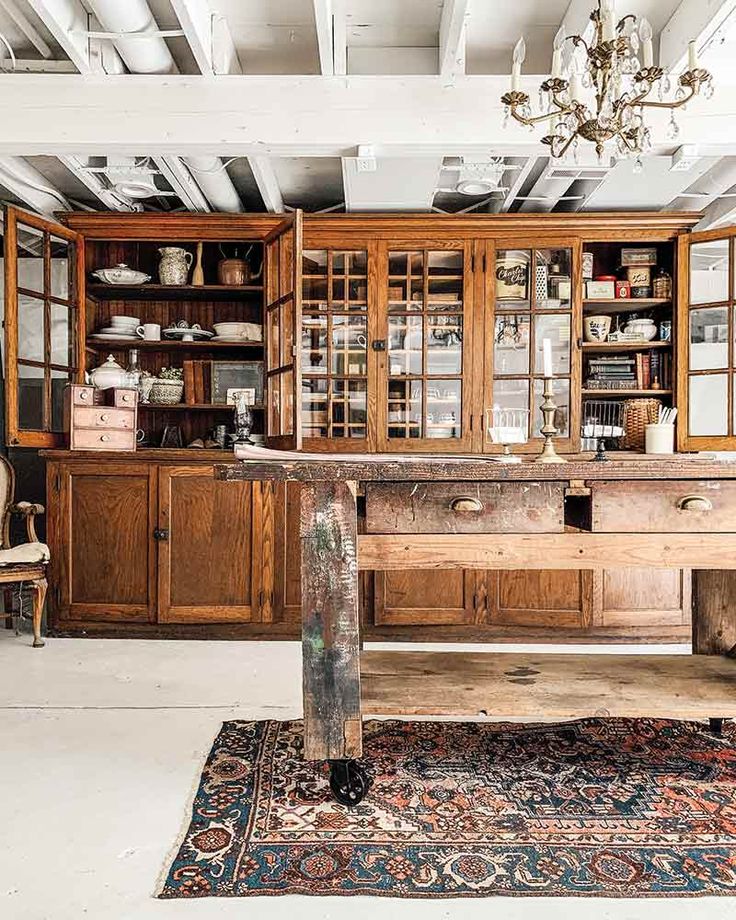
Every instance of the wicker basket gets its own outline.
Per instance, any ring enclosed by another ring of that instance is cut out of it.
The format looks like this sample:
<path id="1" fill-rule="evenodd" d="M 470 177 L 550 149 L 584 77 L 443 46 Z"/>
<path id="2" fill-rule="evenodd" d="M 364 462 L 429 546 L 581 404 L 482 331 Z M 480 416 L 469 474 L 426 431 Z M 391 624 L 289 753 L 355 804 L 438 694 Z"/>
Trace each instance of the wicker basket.
<path id="1" fill-rule="evenodd" d="M 181 403 L 184 389 L 184 382 L 180 380 L 156 377 L 153 381 L 150 391 L 149 400 L 151 404 L 161 404 L 172 405 Z"/>
<path id="2" fill-rule="evenodd" d="M 620 443 L 621 449 L 643 450 L 645 445 L 645 426 L 657 421 L 662 404 L 661 400 L 653 398 L 640 398 L 625 400 L 623 414 L 623 425 L 625 433 Z"/>

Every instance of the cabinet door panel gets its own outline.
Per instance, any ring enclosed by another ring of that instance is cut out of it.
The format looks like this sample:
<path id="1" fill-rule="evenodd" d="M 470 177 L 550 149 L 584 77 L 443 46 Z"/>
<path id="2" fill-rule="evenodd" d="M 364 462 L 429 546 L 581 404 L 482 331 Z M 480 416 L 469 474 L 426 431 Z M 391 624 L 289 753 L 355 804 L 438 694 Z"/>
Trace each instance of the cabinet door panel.
<path id="1" fill-rule="evenodd" d="M 474 595 L 475 573 L 458 570 L 439 570 L 435 571 L 400 571 L 375 573 L 374 590 L 375 598 L 374 625 L 424 626 L 437 625 L 465 625 L 474 623 Z"/>
<path id="2" fill-rule="evenodd" d="M 498 625 L 521 626 L 544 626 L 564 628 L 582 628 L 585 624 L 587 607 L 586 602 L 590 582 L 589 573 L 581 571 L 526 570 L 495 572 L 496 586 L 495 594 L 496 602 L 491 604 L 491 621 Z M 490 575 L 493 584 L 494 572 Z"/>
<path id="3" fill-rule="evenodd" d="M 95 472 L 95 465 L 63 467 L 60 478 L 61 531 L 60 586 L 60 618 L 78 620 L 153 621 L 155 612 L 155 549 L 152 536 L 154 524 L 152 510 L 155 506 L 155 471 L 144 465 L 107 466 L 104 473 Z"/>
<path id="4" fill-rule="evenodd" d="M 211 466 L 161 468 L 159 472 L 159 528 L 168 531 L 168 539 L 159 543 L 159 622 L 248 622 L 253 619 L 253 541 L 252 537 L 254 484 L 246 482 L 232 483 L 215 481 Z"/>
<path id="5" fill-rule="evenodd" d="M 608 569 L 595 577 L 599 579 L 600 589 L 597 616 L 603 626 L 637 627 L 674 626 L 687 625 L 690 619 L 691 593 L 691 575 L 689 570 L 647 569 L 624 569 Z"/>

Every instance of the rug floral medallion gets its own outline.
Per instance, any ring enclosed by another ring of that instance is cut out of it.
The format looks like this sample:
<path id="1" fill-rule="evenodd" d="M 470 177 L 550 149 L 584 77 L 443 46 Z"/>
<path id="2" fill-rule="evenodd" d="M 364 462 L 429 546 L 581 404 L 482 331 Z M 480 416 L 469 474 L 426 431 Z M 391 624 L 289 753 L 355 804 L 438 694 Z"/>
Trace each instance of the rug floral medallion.
<path id="1" fill-rule="evenodd" d="M 208 757 L 193 806 L 192 819 L 159 897 L 165 898 L 291 894 L 426 897 L 510 895 L 641 897 L 736 895 L 736 730 L 727 722 L 719 739 L 700 724 L 660 720 L 591 719 L 550 725 L 373 721 L 364 724 L 364 758 L 374 780 L 362 804 L 350 809 L 331 800 L 326 765 L 303 761 L 301 721 L 225 722 Z"/>

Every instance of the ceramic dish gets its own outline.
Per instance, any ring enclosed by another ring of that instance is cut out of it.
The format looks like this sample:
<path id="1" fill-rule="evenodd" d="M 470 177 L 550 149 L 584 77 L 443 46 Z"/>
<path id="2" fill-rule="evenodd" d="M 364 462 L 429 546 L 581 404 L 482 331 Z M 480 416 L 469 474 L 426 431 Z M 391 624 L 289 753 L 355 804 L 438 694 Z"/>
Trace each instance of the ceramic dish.
<path id="1" fill-rule="evenodd" d="M 191 327 L 170 327 L 163 330 L 163 334 L 172 339 L 179 339 L 182 341 L 194 341 L 198 339 L 204 340 L 213 338 L 214 334 L 210 331 Z"/>
<path id="2" fill-rule="evenodd" d="M 90 338 L 103 341 L 111 341 L 113 340 L 118 341 L 122 340 L 129 341 L 139 341 L 138 336 L 120 332 L 114 333 L 94 333 Z"/>
<path id="3" fill-rule="evenodd" d="M 92 275 L 104 283 L 122 285 L 141 284 L 151 280 L 151 276 L 142 272 L 132 269 L 122 262 L 111 268 L 100 269 L 92 272 Z"/>
<path id="4" fill-rule="evenodd" d="M 262 340 L 257 340 L 247 339 L 241 336 L 235 336 L 215 335 L 212 339 L 213 342 L 227 343 L 245 345 L 262 344 Z"/>

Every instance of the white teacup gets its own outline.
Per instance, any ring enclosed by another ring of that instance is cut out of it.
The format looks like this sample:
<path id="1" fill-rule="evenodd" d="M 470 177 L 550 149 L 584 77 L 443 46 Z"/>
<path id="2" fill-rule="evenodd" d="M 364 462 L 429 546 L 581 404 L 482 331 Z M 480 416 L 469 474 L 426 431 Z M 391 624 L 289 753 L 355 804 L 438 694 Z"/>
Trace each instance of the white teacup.
<path id="1" fill-rule="evenodd" d="M 137 335 L 146 341 L 159 341 L 161 338 L 161 327 L 159 324 L 151 323 L 137 326 L 136 331 L 135 329 Z"/>

